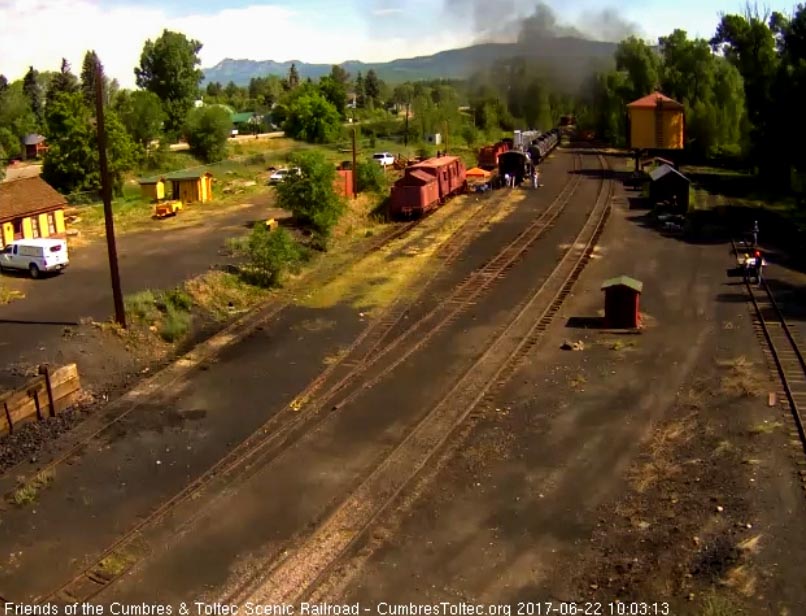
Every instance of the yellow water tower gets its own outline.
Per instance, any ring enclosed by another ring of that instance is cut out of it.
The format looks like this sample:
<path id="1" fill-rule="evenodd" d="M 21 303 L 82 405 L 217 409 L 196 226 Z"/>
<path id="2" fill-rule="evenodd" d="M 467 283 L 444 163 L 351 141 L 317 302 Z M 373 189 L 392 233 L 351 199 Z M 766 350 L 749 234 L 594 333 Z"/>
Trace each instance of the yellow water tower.
<path id="1" fill-rule="evenodd" d="M 684 106 L 680 103 L 658 92 L 654 92 L 627 105 L 628 120 L 627 125 L 629 148 L 636 150 L 678 150 L 684 148 L 684 133 L 685 129 Z"/>

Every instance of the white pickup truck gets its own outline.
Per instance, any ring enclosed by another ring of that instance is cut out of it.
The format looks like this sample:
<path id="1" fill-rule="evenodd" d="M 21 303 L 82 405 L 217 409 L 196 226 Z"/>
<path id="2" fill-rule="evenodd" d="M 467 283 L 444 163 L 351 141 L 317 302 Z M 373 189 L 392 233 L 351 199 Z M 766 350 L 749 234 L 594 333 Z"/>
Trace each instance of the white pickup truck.
<path id="1" fill-rule="evenodd" d="M 395 160 L 394 156 L 390 152 L 374 153 L 372 159 L 383 167 L 389 166 L 394 164 Z"/>
<path id="2" fill-rule="evenodd" d="M 42 273 L 61 271 L 69 265 L 68 253 L 66 241 L 61 239 L 27 239 L 15 241 L 4 247 L 0 253 L 0 271 L 9 270 L 27 270 L 32 278 L 39 278 Z"/>

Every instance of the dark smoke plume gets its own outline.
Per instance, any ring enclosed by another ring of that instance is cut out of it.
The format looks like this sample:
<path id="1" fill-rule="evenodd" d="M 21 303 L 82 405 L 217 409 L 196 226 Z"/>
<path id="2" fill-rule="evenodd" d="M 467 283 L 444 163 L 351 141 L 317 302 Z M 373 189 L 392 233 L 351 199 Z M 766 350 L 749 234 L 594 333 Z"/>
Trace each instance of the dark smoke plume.
<path id="1" fill-rule="evenodd" d="M 639 34 L 638 26 L 622 17 L 615 8 L 606 8 L 594 13 L 587 13 L 585 18 L 576 24 L 560 23 L 555 12 L 548 4 L 541 2 L 535 4 L 534 0 L 445 0 L 444 5 L 445 12 L 453 19 L 463 19 L 472 18 L 478 42 L 527 42 L 563 37 L 571 37 L 610 42 L 618 42 L 631 35 Z"/>

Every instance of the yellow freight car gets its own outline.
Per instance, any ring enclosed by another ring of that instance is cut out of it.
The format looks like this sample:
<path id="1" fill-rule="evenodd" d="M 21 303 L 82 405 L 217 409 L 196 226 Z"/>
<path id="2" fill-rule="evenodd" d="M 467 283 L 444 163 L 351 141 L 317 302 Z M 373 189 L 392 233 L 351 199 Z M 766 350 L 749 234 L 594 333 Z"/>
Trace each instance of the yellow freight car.
<path id="1" fill-rule="evenodd" d="M 685 129 L 684 106 L 680 103 L 656 91 L 627 105 L 628 119 L 628 141 L 630 149 L 639 150 L 675 150 L 684 148 L 684 135 Z"/>

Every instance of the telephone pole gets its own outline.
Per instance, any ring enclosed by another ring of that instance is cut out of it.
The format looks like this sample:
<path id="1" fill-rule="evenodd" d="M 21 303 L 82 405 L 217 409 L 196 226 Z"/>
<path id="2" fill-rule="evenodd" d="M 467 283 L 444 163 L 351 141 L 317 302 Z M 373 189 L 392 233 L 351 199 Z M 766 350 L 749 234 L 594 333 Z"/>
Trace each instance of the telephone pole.
<path id="1" fill-rule="evenodd" d="M 353 187 L 353 198 L 356 199 L 358 194 L 357 170 L 357 166 L 356 139 L 356 128 L 354 125 L 352 132 L 352 165 Z"/>
<path id="2" fill-rule="evenodd" d="M 101 63 L 97 62 L 95 67 L 96 85 L 95 95 L 96 99 L 96 122 L 101 179 L 102 197 L 104 209 L 105 225 L 113 295 L 115 311 L 115 320 L 124 330 L 127 326 L 119 272 L 113 219 L 111 187 L 109 178 L 106 146 L 107 142 L 104 122 L 103 95 L 103 73 Z"/>
<path id="3" fill-rule="evenodd" d="M 405 123 L 404 142 L 404 146 L 407 147 L 408 145 L 409 125 L 409 121 L 410 103 L 407 101 L 406 106 Z"/>

